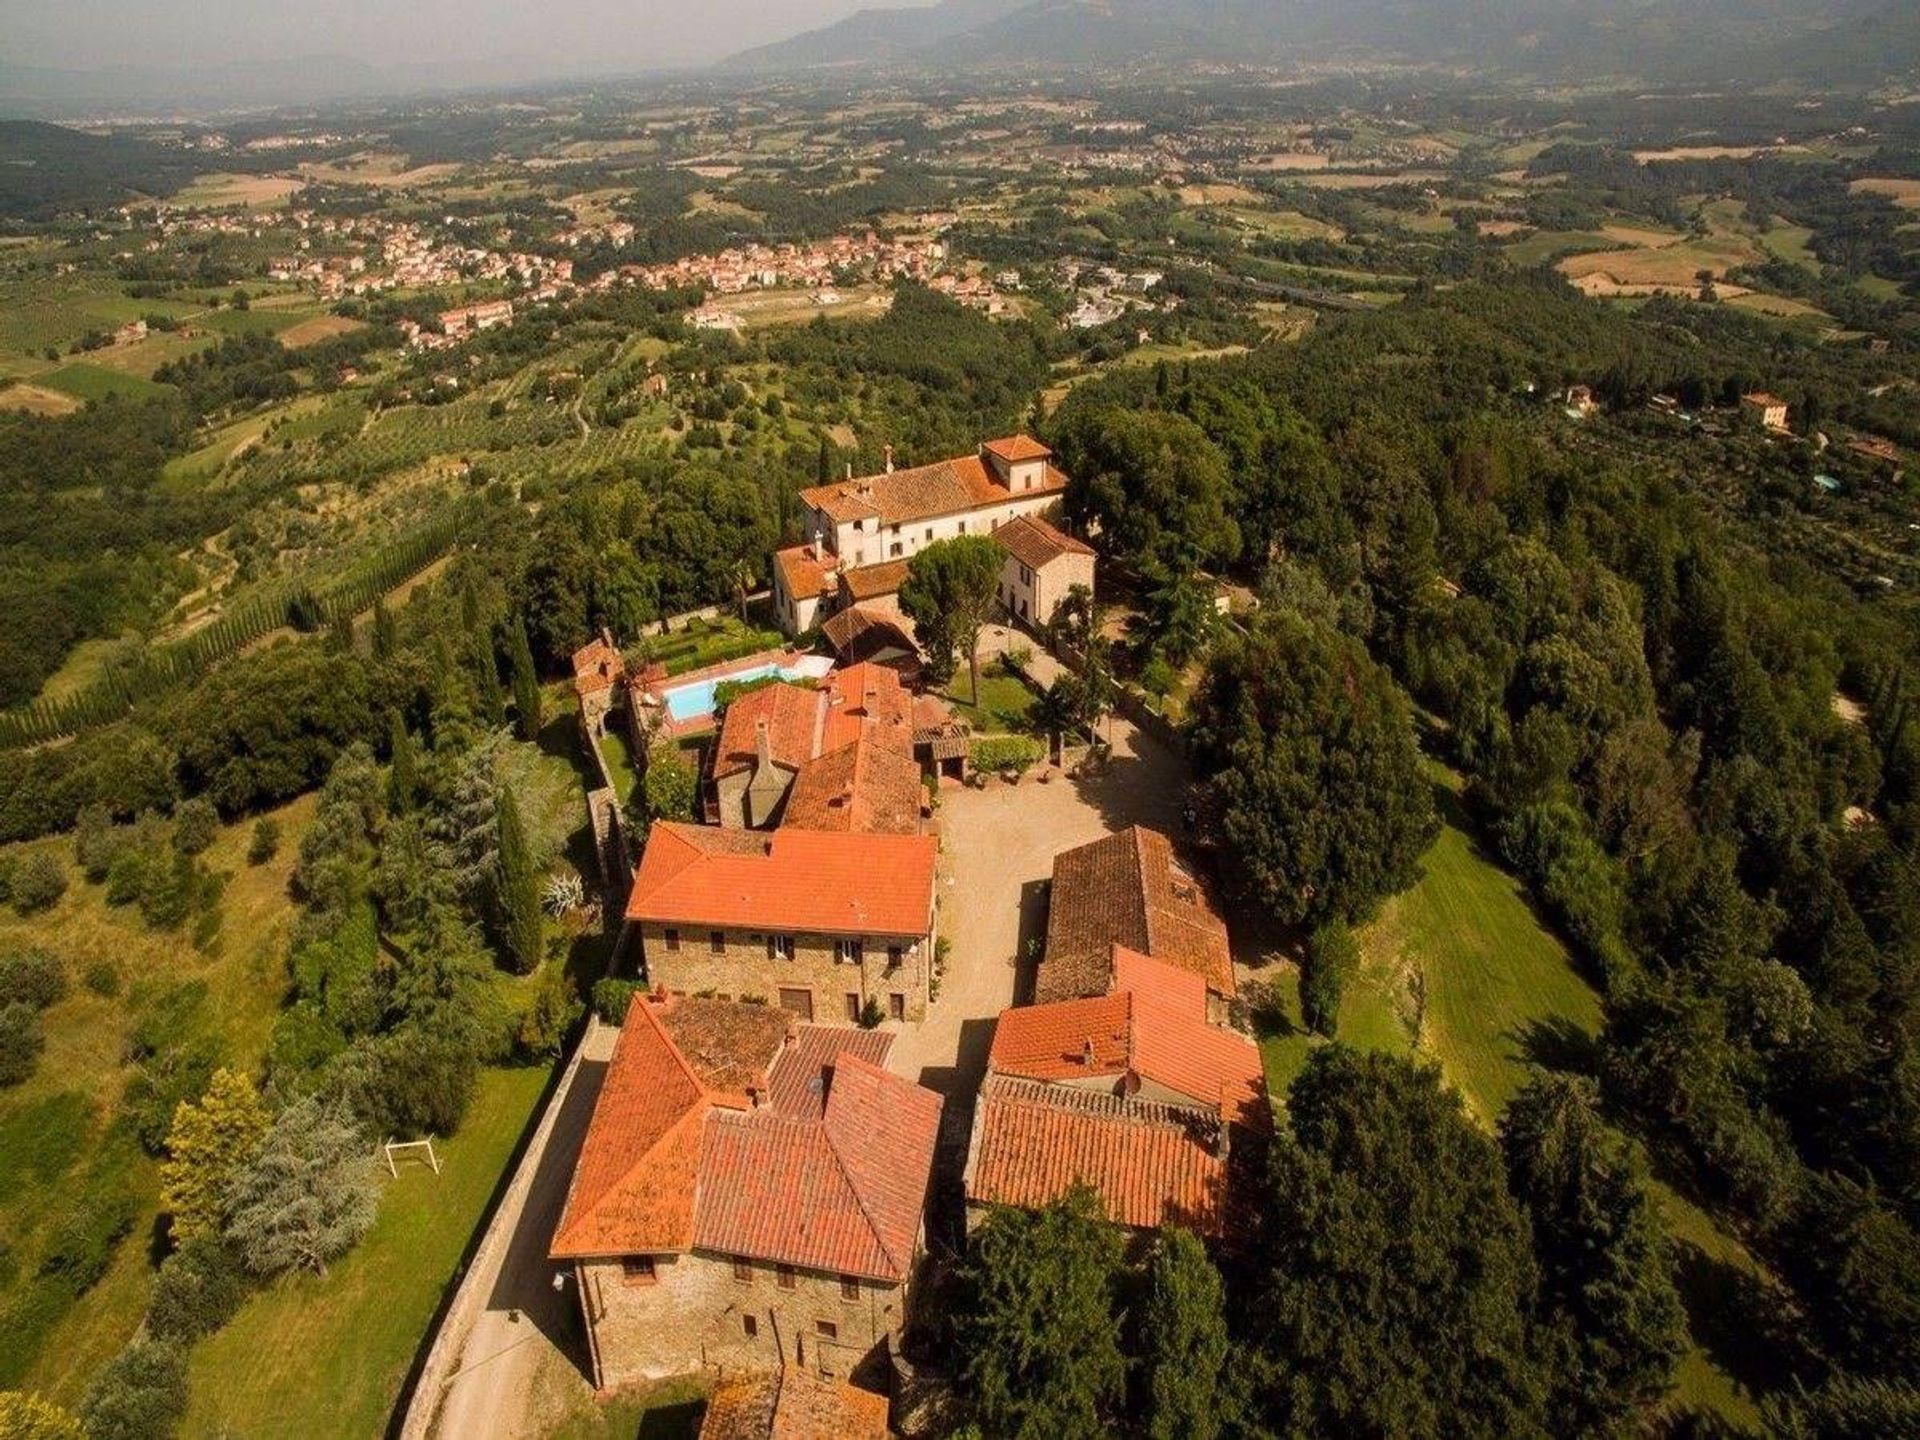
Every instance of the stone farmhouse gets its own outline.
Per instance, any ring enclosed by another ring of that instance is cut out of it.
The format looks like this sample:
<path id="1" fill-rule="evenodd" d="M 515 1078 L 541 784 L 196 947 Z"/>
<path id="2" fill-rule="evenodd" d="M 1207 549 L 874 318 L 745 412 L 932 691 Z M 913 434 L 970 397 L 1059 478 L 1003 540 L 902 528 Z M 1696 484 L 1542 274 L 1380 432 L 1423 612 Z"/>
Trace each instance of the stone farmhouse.
<path id="1" fill-rule="evenodd" d="M 1204 983 L 1210 1017 L 1223 1023 L 1236 990 L 1227 930 L 1198 878 L 1179 864 L 1167 836 L 1140 825 L 1056 855 L 1053 868 L 1045 948 L 1035 980 L 1035 1000 L 1042 1003 L 1104 995 L 1111 991 L 1115 948 L 1121 946 L 1198 975 Z"/>
<path id="2" fill-rule="evenodd" d="M 1263 1149 L 1272 1119 L 1260 1056 L 1252 1040 L 1209 1021 L 1207 982 L 1193 970 L 1114 945 L 1109 956 L 1110 987 L 1104 995 L 1012 1008 L 999 1016 L 970 1138 L 965 1180 L 970 1225 L 992 1204 L 1043 1207 L 1080 1182 L 1092 1186 L 1113 1222 L 1142 1232 L 1173 1222 L 1215 1239 L 1229 1232 L 1234 1199 Z"/>
<path id="3" fill-rule="evenodd" d="M 633 1002 L 609 1062 L 549 1255 L 571 1265 L 598 1388 L 709 1367 L 792 1376 L 796 1371 L 837 1381 L 880 1367 L 909 1319 L 910 1286 L 923 1251 L 923 1215 L 942 1106 L 940 1096 L 881 1068 L 892 1040 L 885 1033 L 806 1025 L 771 1007 L 679 996 L 638 997 Z"/>
<path id="4" fill-rule="evenodd" d="M 925 835 L 822 831 L 786 826 L 771 832 L 660 821 L 652 827 L 625 911 L 650 984 L 672 990 L 761 1000 L 807 1020 L 830 1014 L 857 1021 L 871 1002 L 886 1019 L 921 1021 L 929 1004 L 936 918 L 936 840 Z"/>
<path id="5" fill-rule="evenodd" d="M 1068 481 L 1051 463 L 1052 451 L 1030 436 L 1020 435 L 984 442 L 976 454 L 895 470 L 890 452 L 884 472 L 818 486 L 800 492 L 809 542 L 777 552 L 773 569 L 774 608 L 781 628 L 793 636 L 808 632 L 839 610 L 855 605 L 898 616 L 892 599 L 905 575 L 905 561 L 927 545 L 963 534 L 991 534 L 1020 515 L 1044 515 L 1056 509 Z"/>

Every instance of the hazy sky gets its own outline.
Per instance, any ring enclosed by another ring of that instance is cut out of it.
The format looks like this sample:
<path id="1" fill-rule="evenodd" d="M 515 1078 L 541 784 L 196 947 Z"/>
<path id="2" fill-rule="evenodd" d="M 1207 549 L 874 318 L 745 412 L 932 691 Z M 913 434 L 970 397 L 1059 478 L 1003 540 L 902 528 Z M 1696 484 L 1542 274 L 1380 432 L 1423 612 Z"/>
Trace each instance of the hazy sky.
<path id="1" fill-rule="evenodd" d="M 75 69 L 191 64 L 202 61 L 248 62 L 339 54 L 377 65 L 506 68 L 531 76 L 631 70 L 708 61 L 839 18 L 860 7 L 862 0 L 0 0 L 0 63 Z M 867 0 L 898 5 L 916 0 Z"/>

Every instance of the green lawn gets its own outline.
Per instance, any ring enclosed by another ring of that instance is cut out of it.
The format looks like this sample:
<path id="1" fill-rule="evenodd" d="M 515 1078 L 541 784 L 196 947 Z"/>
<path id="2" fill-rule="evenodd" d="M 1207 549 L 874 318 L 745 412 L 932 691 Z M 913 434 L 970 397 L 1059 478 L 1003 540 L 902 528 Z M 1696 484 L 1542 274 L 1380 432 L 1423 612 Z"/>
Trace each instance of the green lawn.
<path id="1" fill-rule="evenodd" d="M 549 1440 L 689 1440 L 696 1440 L 704 1414 L 709 1386 L 702 1377 L 680 1377 L 630 1388 L 599 1398 L 589 1397 L 566 1414 L 549 1436 Z"/>
<path id="2" fill-rule="evenodd" d="M 624 731 L 616 727 L 605 732 L 600 741 L 600 751 L 606 763 L 617 797 L 624 805 L 637 783 L 637 774 L 629 743 Z"/>
<path id="3" fill-rule="evenodd" d="M 35 378 L 37 383 L 87 401 L 104 398 L 107 394 L 118 394 L 138 399 L 166 392 L 166 387 L 143 377 L 83 361 L 75 361 Z"/>
<path id="4" fill-rule="evenodd" d="M 378 1218 L 365 1240 L 325 1275 L 293 1277 L 252 1298 L 229 1325 L 196 1348 L 190 1364 L 191 1404 L 180 1433 L 185 1436 L 304 1437 L 318 1433 L 369 1437 L 381 1434 L 419 1343 L 548 1077 L 545 1068 L 484 1071 L 476 1099 L 457 1136 L 437 1143 L 442 1173 L 411 1163 L 386 1184 Z"/>
<path id="5" fill-rule="evenodd" d="M 978 698 L 973 697 L 969 676 L 964 670 L 956 675 L 942 695 L 972 727 L 977 735 L 1025 733 L 1026 719 L 1036 697 L 1023 681 L 1005 671 L 996 663 L 982 667 Z"/>

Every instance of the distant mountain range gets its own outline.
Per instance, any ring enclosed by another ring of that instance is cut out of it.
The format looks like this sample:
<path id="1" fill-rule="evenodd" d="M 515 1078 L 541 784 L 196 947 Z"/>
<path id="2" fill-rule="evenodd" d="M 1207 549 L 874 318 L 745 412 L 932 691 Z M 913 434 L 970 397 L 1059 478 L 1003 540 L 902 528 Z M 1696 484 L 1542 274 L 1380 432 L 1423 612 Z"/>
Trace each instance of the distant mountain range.
<path id="1" fill-rule="evenodd" d="M 1920 7 L 1911 0 L 944 0 L 928 8 L 864 9 L 844 21 L 732 57 L 722 69 L 746 73 L 835 69 L 915 72 L 1209 62 L 1232 63 L 1337 62 L 1433 65 L 1558 78 L 1629 77 L 1664 80 L 1799 80 L 1831 84 L 1868 83 L 1887 77 L 1920 75 Z"/>

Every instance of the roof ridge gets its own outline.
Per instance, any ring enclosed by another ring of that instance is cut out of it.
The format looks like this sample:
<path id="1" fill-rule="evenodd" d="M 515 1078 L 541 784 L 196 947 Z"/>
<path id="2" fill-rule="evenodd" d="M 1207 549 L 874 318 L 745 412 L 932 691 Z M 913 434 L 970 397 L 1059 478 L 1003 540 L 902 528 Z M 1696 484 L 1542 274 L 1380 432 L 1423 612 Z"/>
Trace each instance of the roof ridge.
<path id="1" fill-rule="evenodd" d="M 832 1104 L 833 1088 L 831 1086 L 819 1122 L 826 1144 L 864 1222 L 879 1249 L 896 1268 L 904 1271 L 911 1260 L 911 1254 L 903 1258 L 897 1255 L 874 1217 L 845 1157 L 841 1152 L 832 1127 L 827 1122 L 827 1115 Z M 851 1061 L 858 1069 L 871 1072 L 883 1081 L 889 1078 L 891 1073 L 866 1061 L 852 1051 L 839 1051 L 832 1058 L 831 1067 L 837 1072 L 843 1061 Z"/>

